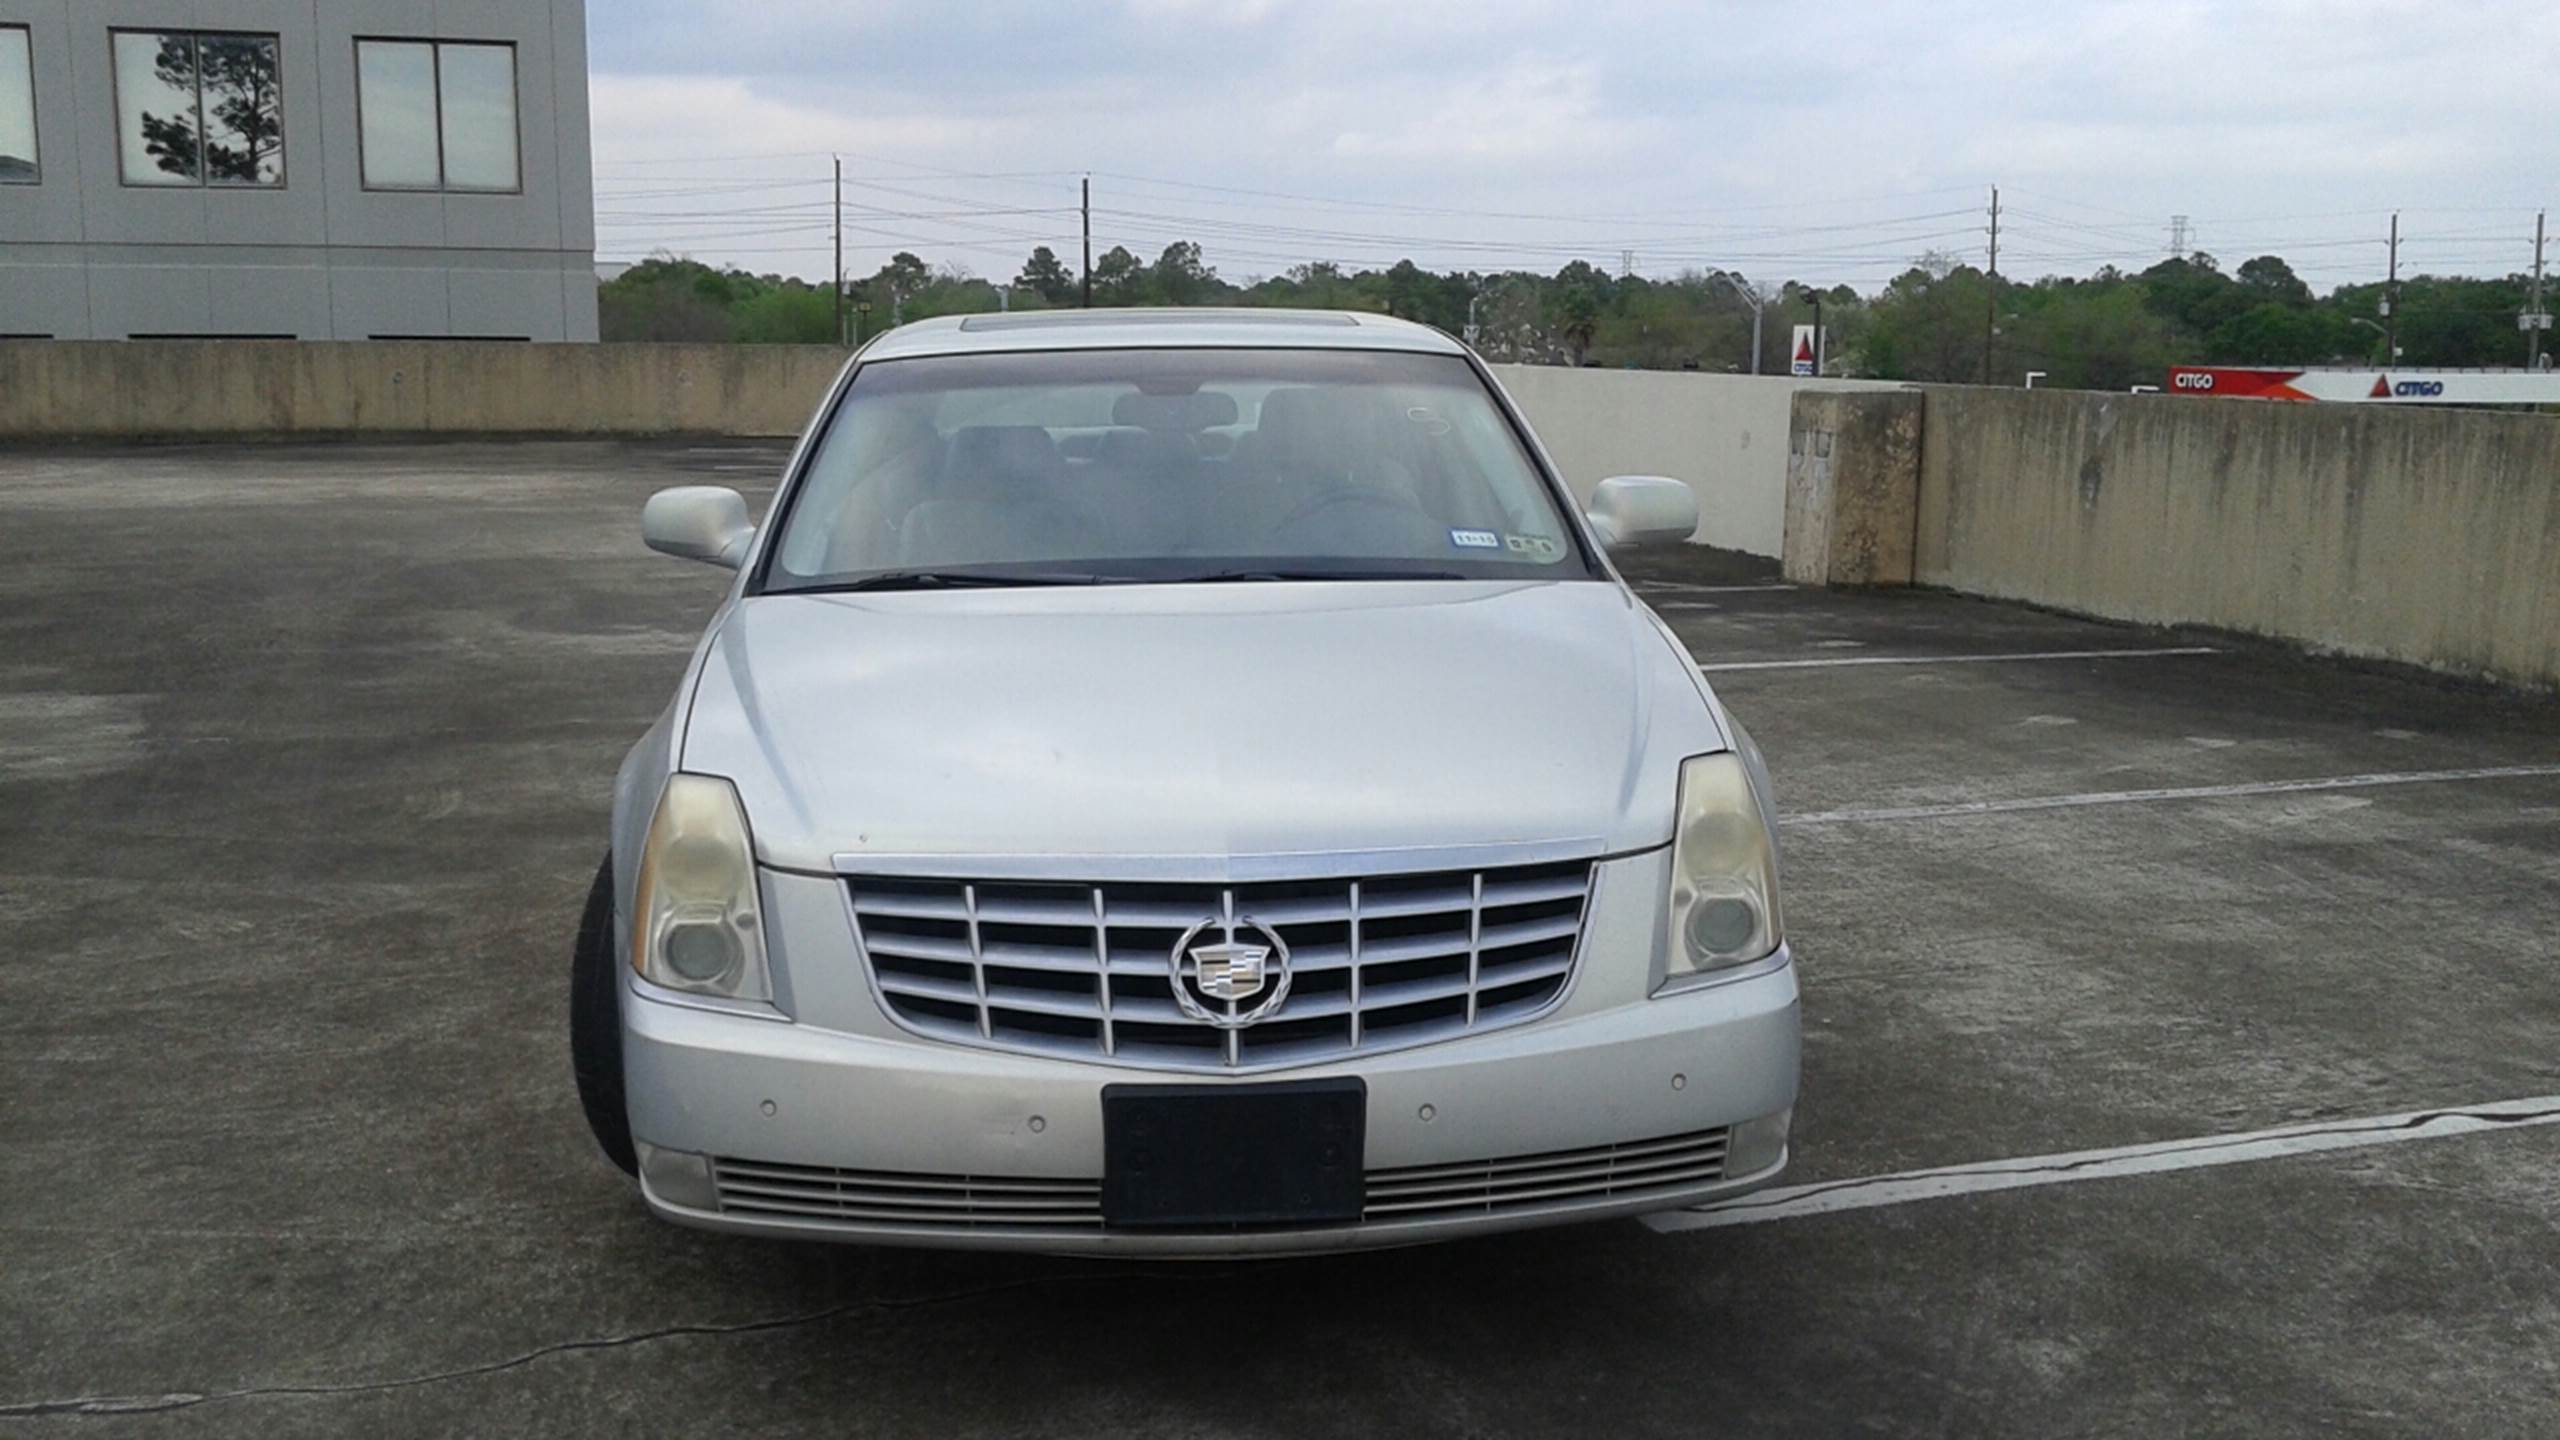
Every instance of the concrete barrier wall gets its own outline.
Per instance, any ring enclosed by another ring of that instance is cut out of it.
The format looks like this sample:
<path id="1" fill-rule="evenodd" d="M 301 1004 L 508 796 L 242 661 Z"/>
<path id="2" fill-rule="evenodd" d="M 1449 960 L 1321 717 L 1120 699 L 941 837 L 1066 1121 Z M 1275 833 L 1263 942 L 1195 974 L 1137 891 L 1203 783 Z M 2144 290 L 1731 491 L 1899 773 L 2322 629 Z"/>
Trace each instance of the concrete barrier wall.
<path id="1" fill-rule="evenodd" d="M 1925 395 L 1913 574 L 1918 582 L 2127 620 L 2198 623 L 2298 640 L 2318 648 L 2544 687 L 2560 685 L 2560 424 L 2544 416 L 1934 387 Z"/>
<path id="2" fill-rule="evenodd" d="M 1803 392 L 1794 396 L 1787 473 L 1783 574 L 1793 582 L 1830 585 L 1907 585 L 1912 582 L 1920 445 L 1926 398 L 1915 389 L 1878 393 Z"/>
<path id="3" fill-rule="evenodd" d="M 0 436 L 27 438 L 154 438 L 379 432 L 789 436 L 799 433 L 845 357 L 830 347 L 703 345 L 542 345 L 458 342 L 0 342 Z"/>
<path id="4" fill-rule="evenodd" d="M 1772 557 L 1780 555 L 1786 510 L 1787 445 L 1792 397 L 1801 390 L 1899 389 L 1888 383 L 1670 372 L 1503 365 L 1492 368 L 1526 415 L 1579 500 L 1586 501 L 1599 480 L 1621 474 L 1660 474 L 1687 481 L 1697 492 L 1702 513 L 1696 541 Z"/>
<path id="5" fill-rule="evenodd" d="M 0 438 L 169 438 L 349 433 L 612 435 L 695 434 L 782 438 L 799 433 L 844 359 L 834 348 L 712 345 L 520 345 L 459 342 L 0 342 Z M 1701 499 L 1700 541 L 1777 556 L 1784 524 L 1788 401 L 1807 385 L 1844 388 L 1858 382 L 1506 366 L 1498 369 L 1580 497 L 1613 473 L 1664 473 L 1692 482 Z"/>

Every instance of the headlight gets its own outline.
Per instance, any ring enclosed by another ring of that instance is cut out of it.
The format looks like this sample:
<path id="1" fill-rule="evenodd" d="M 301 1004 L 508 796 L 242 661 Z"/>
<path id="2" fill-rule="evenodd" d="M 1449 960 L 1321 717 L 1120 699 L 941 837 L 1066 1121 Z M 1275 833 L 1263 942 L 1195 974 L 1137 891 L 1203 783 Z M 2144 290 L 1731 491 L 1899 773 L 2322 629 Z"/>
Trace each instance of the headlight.
<path id="1" fill-rule="evenodd" d="M 771 1001 L 752 847 L 744 813 L 733 786 L 720 778 L 681 773 L 671 776 L 661 796 L 642 855 L 634 895 L 631 964 L 640 977 L 670 989 L 759 1002 Z"/>
<path id="2" fill-rule="evenodd" d="M 1691 758 L 1682 766 L 1669 912 L 1669 972 L 1674 978 L 1749 963 L 1773 953 L 1782 940 L 1776 856 L 1769 827 L 1740 755 L 1730 752 Z"/>

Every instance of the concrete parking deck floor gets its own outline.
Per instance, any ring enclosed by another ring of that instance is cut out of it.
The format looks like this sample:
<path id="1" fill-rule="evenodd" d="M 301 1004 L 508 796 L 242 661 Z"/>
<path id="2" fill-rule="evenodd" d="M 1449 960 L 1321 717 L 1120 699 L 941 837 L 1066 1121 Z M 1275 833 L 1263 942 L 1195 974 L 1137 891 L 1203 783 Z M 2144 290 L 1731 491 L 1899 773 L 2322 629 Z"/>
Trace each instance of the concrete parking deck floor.
<path id="1" fill-rule="evenodd" d="M 586 1138 L 563 1044 L 567 947 L 620 753 L 664 700 L 722 577 L 641 551 L 635 517 L 652 487 L 711 478 L 762 491 L 779 464 L 774 448 L 529 444 L 7 453 L 0 467 L 0 1293 L 0 1431 L 13 1434 L 1658 1435 L 2526 1435 L 2560 1425 L 2560 1125 L 2269 1158 L 1660 1234 L 1633 1222 L 1321 1262 L 1146 1268 L 785 1245 L 691 1233 L 652 1222 Z M 1641 564 L 1645 586 L 1767 749 L 1788 814 L 1788 920 L 1803 959 L 1808 1051 L 1795 1187 L 2010 1158 L 2045 1176 L 2056 1153 L 2553 1095 L 2560 1078 L 2560 705 L 2322 662 L 2227 637 L 2155 634 L 1930 593 L 1815 593 L 1774 586 L 1766 567 L 1687 552 Z"/>

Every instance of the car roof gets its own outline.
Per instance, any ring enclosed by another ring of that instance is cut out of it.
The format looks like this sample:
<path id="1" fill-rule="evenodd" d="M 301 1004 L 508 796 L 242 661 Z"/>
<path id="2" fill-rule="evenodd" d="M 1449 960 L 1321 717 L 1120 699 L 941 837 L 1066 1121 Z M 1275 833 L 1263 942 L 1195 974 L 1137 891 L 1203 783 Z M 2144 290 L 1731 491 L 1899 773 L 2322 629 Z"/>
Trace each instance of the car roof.
<path id="1" fill-rule="evenodd" d="M 937 317 L 913 322 L 879 335 L 862 350 L 865 362 L 922 356 L 1026 351 L 1146 348 L 1259 348 L 1383 350 L 1447 354 L 1465 353 L 1459 342 L 1442 332 L 1417 323 L 1372 313 L 1261 308 L 1185 307 L 1034 311 Z"/>

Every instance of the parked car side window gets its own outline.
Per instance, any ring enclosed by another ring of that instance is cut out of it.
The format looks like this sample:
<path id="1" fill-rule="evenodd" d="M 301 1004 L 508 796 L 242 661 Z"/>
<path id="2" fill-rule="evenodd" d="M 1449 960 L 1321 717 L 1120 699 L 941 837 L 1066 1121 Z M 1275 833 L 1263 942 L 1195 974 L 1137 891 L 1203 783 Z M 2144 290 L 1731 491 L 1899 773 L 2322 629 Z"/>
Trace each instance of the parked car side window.
<path id="1" fill-rule="evenodd" d="M 362 181 L 367 189 L 514 193 L 521 187 L 515 46 L 497 42 L 440 42 L 365 38 L 356 41 Z"/>
<path id="2" fill-rule="evenodd" d="M 278 36 L 249 34 L 120 31 L 112 33 L 122 180 L 134 186 L 280 187 L 286 181 Z"/>
<path id="3" fill-rule="evenodd" d="M 30 29 L 24 26 L 0 26 L 0 184 L 34 184 L 42 178 L 37 144 Z"/>

